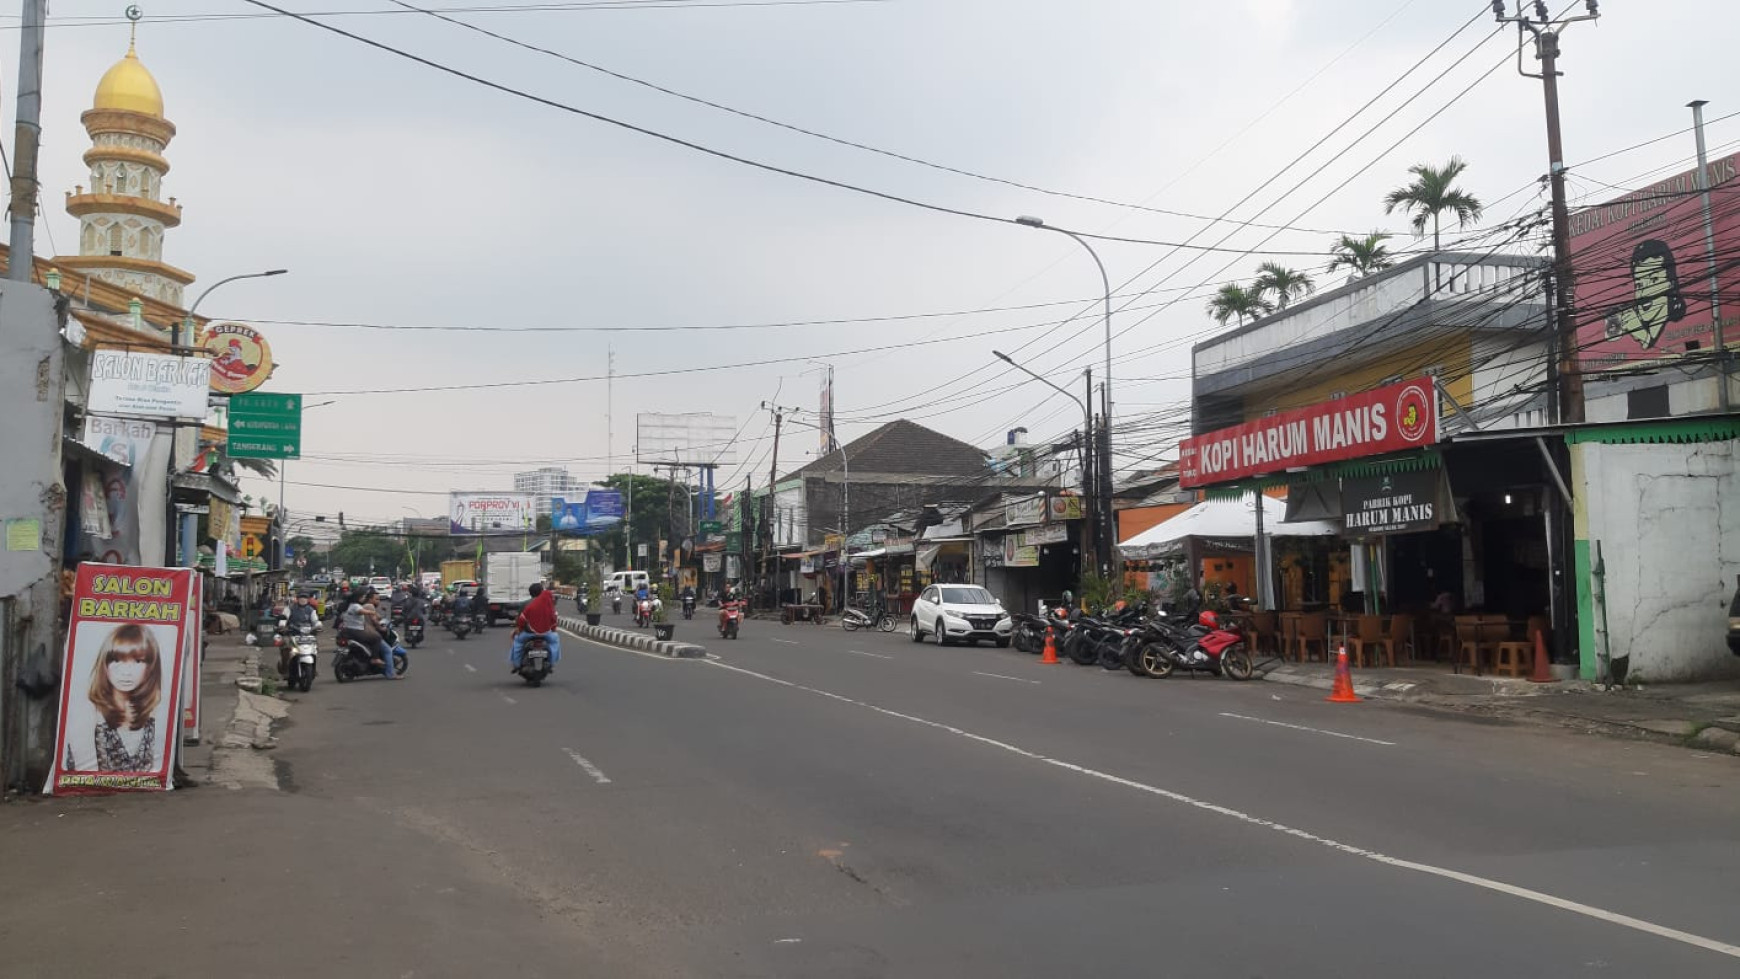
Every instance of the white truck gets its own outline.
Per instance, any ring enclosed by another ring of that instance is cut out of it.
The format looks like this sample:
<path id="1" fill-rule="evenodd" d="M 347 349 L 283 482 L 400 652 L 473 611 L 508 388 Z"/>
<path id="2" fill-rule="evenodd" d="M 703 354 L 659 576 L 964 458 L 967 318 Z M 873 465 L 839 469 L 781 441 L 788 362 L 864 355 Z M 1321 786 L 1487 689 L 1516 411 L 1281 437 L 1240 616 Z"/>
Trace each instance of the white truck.
<path id="1" fill-rule="evenodd" d="M 487 620 L 492 627 L 499 619 L 511 620 L 516 619 L 530 598 L 528 592 L 531 585 L 542 581 L 540 555 L 528 552 L 502 552 L 486 554 L 484 585 L 487 595 Z"/>

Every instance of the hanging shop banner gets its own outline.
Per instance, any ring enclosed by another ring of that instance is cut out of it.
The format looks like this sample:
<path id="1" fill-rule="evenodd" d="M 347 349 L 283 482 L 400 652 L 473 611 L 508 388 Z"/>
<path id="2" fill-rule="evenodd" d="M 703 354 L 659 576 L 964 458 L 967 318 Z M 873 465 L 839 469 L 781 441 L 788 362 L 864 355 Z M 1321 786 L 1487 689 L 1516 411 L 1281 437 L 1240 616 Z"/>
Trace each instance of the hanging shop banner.
<path id="1" fill-rule="evenodd" d="M 702 563 L 703 571 L 707 573 L 712 574 L 720 572 L 722 565 L 722 554 L 710 552 L 702 554 Z"/>
<path id="2" fill-rule="evenodd" d="M 1039 546 L 1021 543 L 1023 535 L 1009 534 L 1003 538 L 1003 566 L 1008 567 L 1037 567 L 1039 563 Z"/>
<path id="3" fill-rule="evenodd" d="M 1005 525 L 1011 527 L 1017 527 L 1041 523 L 1045 515 L 1045 497 L 1040 494 L 1029 497 L 1019 498 L 1005 497 Z"/>
<path id="4" fill-rule="evenodd" d="M 1696 167 L 1605 203 L 1580 210 L 1570 216 L 1571 244 L 1576 283 L 1577 337 L 1580 362 L 1585 372 L 1616 370 L 1714 349 L 1714 326 L 1710 303 L 1709 262 L 1712 247 L 1725 276 L 1731 276 L 1732 258 L 1740 249 L 1740 221 L 1733 206 L 1740 183 L 1740 153 L 1709 161 L 1706 173 L 1712 201 L 1710 244 L 1706 240 Z M 1737 328 L 1727 319 L 1724 342 L 1735 345 Z"/>
<path id="5" fill-rule="evenodd" d="M 206 417 L 212 377 L 211 362 L 202 356 L 186 356 L 125 350 L 99 349 L 91 354 L 89 387 L 86 410 L 95 414 L 201 421 Z"/>
<path id="6" fill-rule="evenodd" d="M 211 354 L 210 389 L 221 394 L 240 394 L 256 390 L 270 375 L 274 368 L 270 345 L 260 333 L 246 324 L 231 322 L 210 323 L 202 333 L 199 346 Z"/>
<path id="7" fill-rule="evenodd" d="M 1069 541 L 1070 530 L 1065 524 L 1053 524 L 1024 531 L 1019 535 L 1021 545 L 1036 547 L 1042 545 L 1062 543 Z"/>
<path id="8" fill-rule="evenodd" d="M 182 650 L 183 671 L 182 694 L 182 734 L 185 744 L 198 744 L 200 740 L 201 706 L 201 653 L 204 643 L 204 622 L 202 610 L 201 580 L 196 574 L 189 591 L 188 613 Z"/>
<path id="9" fill-rule="evenodd" d="M 182 674 L 196 573 L 190 570 L 106 565 L 88 562 L 79 567 L 74 589 L 63 672 L 54 764 L 44 791 L 49 794 L 71 794 L 128 790 L 171 790 L 172 762 L 183 720 L 179 710 Z"/>
<path id="10" fill-rule="evenodd" d="M 1180 450 L 1180 486 L 1194 488 L 1262 474 L 1277 474 L 1289 469 L 1418 448 L 1436 443 L 1439 437 L 1439 404 L 1433 379 L 1422 377 L 1289 411 L 1184 440 Z"/>
<path id="11" fill-rule="evenodd" d="M 451 535 L 480 534 L 496 531 L 519 532 L 535 527 L 534 498 L 528 493 L 511 493 L 451 492 L 449 506 Z"/>
<path id="12" fill-rule="evenodd" d="M 1052 522 L 1079 520 L 1083 519 L 1083 501 L 1081 497 L 1072 495 L 1066 496 L 1051 496 L 1047 502 L 1047 519 Z"/>
<path id="13" fill-rule="evenodd" d="M 1367 477 L 1342 479 L 1342 495 L 1344 530 L 1350 536 L 1364 536 L 1407 533 L 1434 529 L 1440 525 L 1439 491 L 1442 470 L 1437 469 L 1399 472 Z"/>

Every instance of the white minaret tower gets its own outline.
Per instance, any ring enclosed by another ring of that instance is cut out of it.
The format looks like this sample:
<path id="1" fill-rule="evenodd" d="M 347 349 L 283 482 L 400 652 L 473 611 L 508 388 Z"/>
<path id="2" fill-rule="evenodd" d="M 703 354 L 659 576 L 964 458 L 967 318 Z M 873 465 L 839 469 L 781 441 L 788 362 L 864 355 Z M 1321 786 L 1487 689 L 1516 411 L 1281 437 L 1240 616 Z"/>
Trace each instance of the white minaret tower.
<path id="1" fill-rule="evenodd" d="M 94 144 L 83 156 L 90 169 L 90 189 L 80 186 L 66 196 L 66 210 L 80 221 L 79 255 L 56 257 L 56 265 L 77 270 L 141 296 L 182 307 L 184 287 L 194 282 L 194 276 L 161 260 L 165 231 L 180 224 L 182 210 L 173 197 L 164 202 L 161 183 L 170 166 L 162 153 L 177 131 L 165 117 L 161 92 L 155 80 L 136 55 L 136 33 L 124 58 L 111 67 L 99 81 L 91 108 L 80 117 Z"/>

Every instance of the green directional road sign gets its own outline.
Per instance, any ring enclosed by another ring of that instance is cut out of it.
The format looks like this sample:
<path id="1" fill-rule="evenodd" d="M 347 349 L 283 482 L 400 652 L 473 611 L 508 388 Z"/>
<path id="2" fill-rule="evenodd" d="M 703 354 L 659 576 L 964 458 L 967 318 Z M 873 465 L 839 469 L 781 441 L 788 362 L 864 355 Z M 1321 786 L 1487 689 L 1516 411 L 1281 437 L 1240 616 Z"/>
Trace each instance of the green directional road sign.
<path id="1" fill-rule="evenodd" d="M 230 398 L 227 454 L 233 458 L 254 458 L 299 459 L 302 395 L 296 394 L 254 392 L 234 395 Z"/>
<path id="2" fill-rule="evenodd" d="M 704 535 L 713 536 L 721 535 L 723 526 L 722 521 L 710 520 L 704 520 L 700 522 L 700 530 Z"/>

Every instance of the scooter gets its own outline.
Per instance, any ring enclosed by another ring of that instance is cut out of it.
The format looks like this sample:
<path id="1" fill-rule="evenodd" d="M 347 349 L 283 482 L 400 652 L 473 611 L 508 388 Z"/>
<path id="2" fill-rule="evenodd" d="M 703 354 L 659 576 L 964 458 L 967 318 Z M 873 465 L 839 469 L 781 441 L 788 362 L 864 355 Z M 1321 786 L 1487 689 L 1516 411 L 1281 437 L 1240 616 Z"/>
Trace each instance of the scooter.
<path id="1" fill-rule="evenodd" d="M 1158 619 L 1148 626 L 1150 634 L 1136 654 L 1136 664 L 1144 674 L 1158 678 L 1168 677 L 1177 669 L 1210 673 L 1241 681 L 1250 679 L 1254 673 L 1254 664 L 1245 637 L 1235 628 L 1222 628 L 1217 612 L 1205 610 L 1200 612 L 1195 625 L 1181 629 Z"/>
<path id="2" fill-rule="evenodd" d="M 728 601 L 722 603 L 718 624 L 719 632 L 722 638 L 734 640 L 738 638 L 742 616 L 743 605 L 742 601 Z"/>
<path id="3" fill-rule="evenodd" d="M 696 608 L 696 600 L 694 595 L 690 594 L 685 594 L 682 599 L 682 614 L 685 619 L 692 619 Z"/>
<path id="4" fill-rule="evenodd" d="M 422 616 L 411 616 L 405 625 L 405 641 L 408 647 L 413 649 L 418 647 L 423 642 L 425 634 L 425 625 Z"/>
<path id="5" fill-rule="evenodd" d="M 458 639 L 463 640 L 469 632 L 473 631 L 474 625 L 474 616 L 468 613 L 463 613 L 456 610 L 449 614 L 447 621 L 448 628 Z"/>
<path id="6" fill-rule="evenodd" d="M 651 598 L 638 599 L 635 606 L 634 621 L 637 627 L 648 627 L 652 622 L 654 605 Z"/>
<path id="7" fill-rule="evenodd" d="M 620 591 L 612 592 L 611 598 L 612 610 L 612 614 L 621 614 L 622 608 L 622 595 Z"/>
<path id="8" fill-rule="evenodd" d="M 550 675 L 551 671 L 550 655 L 546 638 L 541 635 L 534 635 L 527 638 L 522 648 L 520 664 L 515 672 L 530 686 L 540 686 L 544 679 Z"/>
<path id="9" fill-rule="evenodd" d="M 335 677 L 341 684 L 362 677 L 384 675 L 384 665 L 374 665 L 374 651 L 358 640 L 352 639 L 343 643 L 336 651 L 333 665 Z M 393 657 L 394 674 L 402 676 L 408 672 L 408 655 L 404 648 L 398 644 L 398 635 L 388 625 L 382 635 Z"/>
<path id="10" fill-rule="evenodd" d="M 287 619 L 280 619 L 274 645 L 282 647 L 287 641 L 290 646 L 290 653 L 284 675 L 288 687 L 305 693 L 310 691 L 317 672 L 318 642 L 314 634 L 318 624 L 300 626 L 296 631 L 292 632 Z"/>

